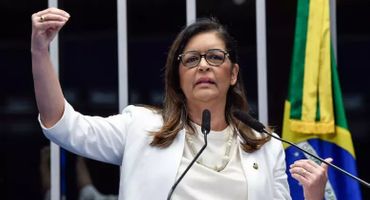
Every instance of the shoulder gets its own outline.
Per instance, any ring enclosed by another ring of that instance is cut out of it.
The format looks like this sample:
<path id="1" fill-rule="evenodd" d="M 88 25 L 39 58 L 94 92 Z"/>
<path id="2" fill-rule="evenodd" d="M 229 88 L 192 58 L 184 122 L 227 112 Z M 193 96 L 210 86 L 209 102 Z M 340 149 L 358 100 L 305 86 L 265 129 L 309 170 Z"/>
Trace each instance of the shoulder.
<path id="1" fill-rule="evenodd" d="M 156 116 L 160 116 L 160 114 L 161 110 L 153 107 L 145 106 L 128 105 L 128 106 L 123 109 L 121 113 L 121 114 L 126 115 L 136 116 L 137 115 L 142 116 L 140 115 Z"/>
<path id="2" fill-rule="evenodd" d="M 156 108 L 147 106 L 143 106 L 129 105 L 122 110 L 121 115 L 127 120 L 136 124 L 140 124 L 141 123 L 142 125 L 161 122 L 162 120 L 161 110 Z"/>
<path id="3" fill-rule="evenodd" d="M 280 136 L 274 132 L 272 132 L 273 137 L 261 147 L 261 150 L 266 151 L 272 154 L 277 154 L 281 151 L 283 150 L 283 146 L 281 141 L 279 140 L 280 138 Z M 267 136 L 268 135 L 264 133 L 260 133 L 254 130 L 253 129 L 254 134 L 259 138 Z"/>

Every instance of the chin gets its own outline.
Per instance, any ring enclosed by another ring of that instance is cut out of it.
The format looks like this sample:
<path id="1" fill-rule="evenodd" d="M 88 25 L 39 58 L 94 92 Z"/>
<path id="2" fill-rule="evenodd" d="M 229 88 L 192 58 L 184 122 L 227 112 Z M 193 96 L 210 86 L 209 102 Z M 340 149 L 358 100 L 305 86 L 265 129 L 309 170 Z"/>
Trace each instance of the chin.
<path id="1" fill-rule="evenodd" d="M 218 95 L 216 93 L 212 92 L 201 92 L 203 93 L 199 93 L 194 95 L 195 99 L 200 100 L 198 101 L 203 101 L 205 102 L 210 101 L 214 99 L 218 99 L 217 98 Z"/>

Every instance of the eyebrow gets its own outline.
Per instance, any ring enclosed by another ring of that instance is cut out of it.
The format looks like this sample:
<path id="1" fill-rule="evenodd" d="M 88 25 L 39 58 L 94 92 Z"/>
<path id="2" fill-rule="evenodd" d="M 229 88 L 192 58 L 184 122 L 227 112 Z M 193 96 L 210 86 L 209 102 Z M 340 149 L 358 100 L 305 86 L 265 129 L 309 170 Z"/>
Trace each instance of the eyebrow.
<path id="1" fill-rule="evenodd" d="M 202 53 L 208 52 L 214 50 L 220 50 L 224 52 L 227 52 L 227 50 L 219 48 L 212 48 L 205 51 L 201 51 L 195 50 L 184 51 L 183 53 L 193 52 Z"/>

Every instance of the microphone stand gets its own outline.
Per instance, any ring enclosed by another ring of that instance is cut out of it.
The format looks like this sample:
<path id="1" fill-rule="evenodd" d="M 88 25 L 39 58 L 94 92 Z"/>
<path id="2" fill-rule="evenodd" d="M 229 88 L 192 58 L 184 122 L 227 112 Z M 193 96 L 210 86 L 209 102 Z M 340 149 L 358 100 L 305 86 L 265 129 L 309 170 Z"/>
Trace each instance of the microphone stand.
<path id="1" fill-rule="evenodd" d="M 320 161 L 330 166 L 352 178 L 356 180 L 365 186 L 369 188 L 370 188 L 370 183 L 367 182 L 355 176 L 339 167 L 329 162 L 328 162 L 321 158 L 313 154 L 308 151 L 307 151 L 302 148 L 291 142 L 276 136 L 267 131 L 268 130 L 263 129 L 263 133 L 265 133 L 272 137 L 288 144 L 311 156 Z"/>
<path id="2" fill-rule="evenodd" d="M 174 184 L 171 189 L 168 195 L 167 200 L 170 200 L 173 193 L 175 189 L 179 183 L 183 178 L 187 172 L 196 161 L 198 158 L 202 153 L 206 147 L 207 145 L 207 134 L 211 131 L 208 129 L 203 130 L 202 128 L 202 132 L 204 136 L 204 144 L 197 154 L 195 156 L 191 162 L 179 178 Z"/>
<path id="3" fill-rule="evenodd" d="M 274 138 L 278 140 L 288 144 L 311 156 L 324 163 L 332 167 L 346 175 L 354 179 L 362 184 L 368 188 L 370 188 L 370 183 L 367 182 L 353 175 L 339 167 L 329 162 L 328 162 L 321 158 L 307 151 L 293 143 L 282 138 L 278 137 L 267 131 L 264 125 L 255 119 L 253 118 L 248 114 L 242 111 L 234 111 L 234 116 L 239 120 L 252 128 L 257 131 L 261 133 L 265 133 Z"/>

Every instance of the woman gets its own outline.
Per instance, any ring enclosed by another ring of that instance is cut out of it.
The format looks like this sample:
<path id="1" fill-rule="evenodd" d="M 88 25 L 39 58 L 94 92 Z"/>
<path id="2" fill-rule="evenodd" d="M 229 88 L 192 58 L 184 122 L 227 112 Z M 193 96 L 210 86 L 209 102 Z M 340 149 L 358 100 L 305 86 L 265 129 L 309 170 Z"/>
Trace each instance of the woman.
<path id="1" fill-rule="evenodd" d="M 56 34 L 69 19 L 69 14 L 56 8 L 50 8 L 31 15 L 33 27 L 31 44 L 32 64 L 36 99 L 40 115 L 39 120 L 45 134 L 52 141 L 77 154 L 101 161 L 122 166 L 119 199 L 131 200 L 165 199 L 171 187 L 187 166 L 202 145 L 200 129 L 202 111 L 207 108 L 212 115 L 211 128 L 208 138 L 208 147 L 176 189 L 172 197 L 173 200 L 186 199 L 290 199 L 285 164 L 285 157 L 281 142 L 259 134 L 233 117 L 231 113 L 236 109 L 249 110 L 240 75 L 235 42 L 222 26 L 214 20 L 208 19 L 199 20 L 181 31 L 171 47 L 166 64 L 165 79 L 165 97 L 162 109 L 154 109 L 145 107 L 129 106 L 120 114 L 106 118 L 86 116 L 76 112 L 64 98 L 57 76 L 53 70 L 48 51 L 48 46 Z M 303 185 L 306 199 L 314 200 L 323 198 L 327 169 L 326 165 L 320 166 L 311 161 L 301 160 L 292 166 L 291 171 L 293 176 Z"/>

